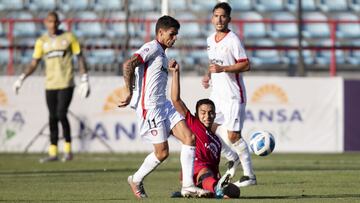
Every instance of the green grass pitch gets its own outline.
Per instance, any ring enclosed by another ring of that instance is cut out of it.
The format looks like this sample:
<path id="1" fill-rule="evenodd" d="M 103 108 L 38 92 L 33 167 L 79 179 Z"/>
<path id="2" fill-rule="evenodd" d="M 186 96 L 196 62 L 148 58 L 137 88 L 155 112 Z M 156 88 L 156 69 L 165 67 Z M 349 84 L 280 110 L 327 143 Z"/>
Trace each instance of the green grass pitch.
<path id="1" fill-rule="evenodd" d="M 179 181 L 179 154 L 172 153 L 168 159 L 145 180 L 145 189 L 150 197 L 143 202 L 259 202 L 360 202 L 360 153 L 328 154 L 275 154 L 265 157 L 253 156 L 253 162 L 259 185 L 245 188 L 241 188 L 241 198 L 235 200 L 195 199 L 170 198 L 170 194 L 180 188 Z M 2 153 L 0 157 L 0 202 L 97 202 L 137 202 L 126 182 L 127 176 L 133 173 L 142 162 L 147 154 L 77 154 L 73 161 L 65 163 L 60 162 L 41 164 L 37 160 L 43 155 L 37 154 L 10 154 Z M 241 168 L 236 175 L 236 179 L 240 177 L 242 173 Z M 224 163 L 222 163 L 222 171 L 224 171 Z"/>

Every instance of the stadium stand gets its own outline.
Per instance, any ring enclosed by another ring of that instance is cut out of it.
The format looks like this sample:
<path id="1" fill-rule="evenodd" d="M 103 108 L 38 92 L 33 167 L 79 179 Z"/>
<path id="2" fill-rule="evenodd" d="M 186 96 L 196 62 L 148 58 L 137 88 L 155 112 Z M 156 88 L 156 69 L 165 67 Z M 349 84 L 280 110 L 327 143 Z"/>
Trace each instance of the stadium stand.
<path id="1" fill-rule="evenodd" d="M 347 0 L 320 0 L 318 6 L 319 7 L 321 11 L 325 12 L 334 11 L 346 11 L 348 9 Z"/>
<path id="2" fill-rule="evenodd" d="M 240 11 L 249 11 L 253 9 L 252 1 L 250 0 L 240 0 L 242 1 L 234 0 L 230 0 L 229 2 L 232 6 L 232 8 L 235 12 Z"/>
<path id="3" fill-rule="evenodd" d="M 32 11 L 42 11 L 47 10 L 45 11 L 51 10 L 55 10 L 57 6 L 57 4 L 56 0 L 29 0 L 28 3 L 28 8 Z"/>
<path id="4" fill-rule="evenodd" d="M 346 60 L 349 64 L 354 65 L 359 69 L 360 61 L 360 50 L 350 50 L 348 55 L 346 59 Z M 360 47 L 360 41 L 358 38 L 357 40 L 351 41 L 351 44 L 355 46 Z"/>
<path id="5" fill-rule="evenodd" d="M 111 37 L 109 38 L 120 37 L 125 37 L 126 33 L 126 24 L 125 20 L 126 16 L 125 12 L 121 11 L 114 11 L 109 14 L 108 18 L 113 20 L 117 20 L 116 22 L 112 22 L 106 23 L 106 33 L 105 31 L 106 36 Z M 129 23 L 128 28 L 129 29 L 128 31 L 131 36 L 138 36 L 138 34 L 136 31 L 135 26 L 133 23 Z"/>
<path id="6" fill-rule="evenodd" d="M 317 8 L 315 1 L 316 0 L 302 0 L 302 9 L 305 11 L 315 11 Z M 287 0 L 286 7 L 289 11 L 295 12 L 297 10 L 298 0 Z"/>
<path id="7" fill-rule="evenodd" d="M 276 12 L 271 15 L 271 19 L 275 21 L 292 21 L 294 22 L 286 23 L 272 23 L 267 26 L 271 27 L 269 29 L 269 35 L 273 38 L 289 38 L 296 37 L 298 34 L 298 28 L 297 24 L 293 21 L 297 21 L 296 20 L 295 16 L 288 12 Z"/>
<path id="8" fill-rule="evenodd" d="M 350 0 L 349 5 L 349 6 L 353 11 L 358 12 L 360 11 L 360 0 Z"/>
<path id="9" fill-rule="evenodd" d="M 124 4 L 124 0 L 95 0 L 94 4 L 93 6 L 96 11 L 117 11 L 124 10 L 123 6 Z"/>
<path id="10" fill-rule="evenodd" d="M 10 58 L 9 50 L 7 49 L 0 49 L 0 63 L 1 67 L 4 67 L 4 65 L 8 63 Z M 0 38 L 0 42 L 1 46 L 9 46 L 9 41 L 5 38 Z M 1 73 L 4 73 L 7 72 L 2 69 L 4 68 L 1 68 Z"/>
<path id="11" fill-rule="evenodd" d="M 265 0 L 255 0 L 254 5 L 255 9 L 259 12 L 272 11 L 280 11 L 284 10 L 285 6 L 283 2 L 283 0 L 271 0 L 273 1 Z"/>
<path id="12" fill-rule="evenodd" d="M 336 41 L 336 48 L 341 48 L 336 52 L 338 69 L 340 70 L 344 67 L 351 67 L 358 70 L 359 60 L 359 44 L 355 43 L 360 37 L 360 25 L 359 20 L 360 0 L 302 0 L 303 16 L 304 23 L 300 31 L 296 22 L 298 0 L 228 0 L 233 9 L 230 29 L 239 35 L 247 48 L 254 70 L 274 70 L 274 63 L 280 63 L 279 67 L 298 65 L 297 37 L 300 32 L 303 37 L 302 45 L 306 47 L 303 51 L 304 61 L 308 67 L 315 69 L 319 67 L 328 68 L 331 55 L 331 48 L 327 43 L 332 40 Z M 0 0 L 0 37 L 3 47 L 0 51 L 1 64 L 7 64 L 9 59 L 3 61 L 4 57 L 9 56 L 10 50 L 5 48 L 10 44 L 15 45 L 13 56 L 13 61 L 16 69 L 28 62 L 31 57 L 32 49 L 31 39 L 35 40 L 45 29 L 42 20 L 48 10 L 56 9 L 62 20 L 62 29 L 74 31 L 80 42 L 84 43 L 91 71 L 107 74 L 112 71 L 116 72 L 126 56 L 145 42 L 154 38 L 155 34 L 155 22 L 161 15 L 161 0 L 129 0 L 129 32 L 130 42 L 126 43 L 125 18 L 125 0 Z M 215 30 L 210 23 L 212 9 L 217 0 L 168 0 L 170 14 L 181 20 L 181 27 L 178 40 L 174 48 L 169 54 L 177 58 L 183 63 L 182 67 L 189 72 L 199 73 L 207 66 L 206 45 L 206 37 Z M 337 20 L 335 36 L 331 34 L 331 27 Z M 273 49 L 259 49 L 255 46 L 273 46 Z M 100 41 L 104 49 L 95 48 L 100 45 L 90 40 Z M 129 44 L 129 50 L 124 50 L 125 44 Z M 320 46 L 327 46 L 329 50 L 321 49 Z M 106 61 L 112 61 L 113 65 L 107 65 Z M 14 39 L 11 44 L 8 39 Z M 100 59 L 106 58 L 105 62 Z M 9 34 L 9 29 L 13 30 Z M 307 49 L 308 45 L 312 49 Z"/>
<path id="13" fill-rule="evenodd" d="M 2 0 L 0 3 L 0 9 L 6 11 L 17 10 L 21 10 L 25 8 L 24 3 L 22 0 Z"/>
<path id="14" fill-rule="evenodd" d="M 242 33 L 245 38 L 262 38 L 266 36 L 266 31 L 265 24 L 262 22 L 245 22 L 244 25 L 243 29 L 243 33 Z M 250 12 L 246 12 L 240 13 L 239 18 L 239 19 L 244 20 L 252 20 L 259 21 L 263 20 L 263 18 L 261 14 L 257 12 L 252 11 Z"/>
<path id="15" fill-rule="evenodd" d="M 351 23 L 345 22 L 347 23 L 338 23 L 336 27 L 336 37 L 339 38 L 360 38 L 360 24 L 358 23 Z M 348 21 L 350 20 L 355 21 L 359 21 L 359 20 L 358 16 L 352 13 L 337 13 L 334 18 L 337 20 Z"/>
<path id="16" fill-rule="evenodd" d="M 14 23 L 13 35 L 16 37 L 33 37 L 37 35 L 38 34 L 36 25 L 35 23 L 30 21 L 31 22 L 18 22 Z M 25 11 L 21 12 L 15 11 L 13 11 L 7 14 L 7 18 L 12 19 L 25 20 L 29 20 L 33 19 L 33 15 L 29 12 Z"/>
<path id="17" fill-rule="evenodd" d="M 65 11 L 63 12 L 74 11 L 83 11 L 88 9 L 92 9 L 92 4 L 88 1 L 90 0 L 61 0 L 63 1 L 59 2 L 59 6 L 60 10 Z"/>
<path id="18" fill-rule="evenodd" d="M 305 22 L 302 33 L 305 38 L 326 38 L 330 36 L 330 32 L 329 25 L 325 21 L 329 20 L 328 19 L 323 13 L 319 12 L 311 12 L 309 13 L 304 13 L 303 19 Z M 314 21 L 318 21 L 319 22 L 314 22 Z"/>
<path id="19" fill-rule="evenodd" d="M 329 65 L 331 61 L 331 51 L 329 50 L 316 50 L 315 62 L 318 64 L 323 65 Z M 336 50 L 335 53 L 336 59 L 336 63 L 339 64 L 344 64 L 345 62 L 345 58 L 344 51 L 342 50 Z M 317 41 L 315 45 L 321 47 L 330 47 L 331 45 L 331 40 L 327 39 L 319 41 Z"/>
<path id="20" fill-rule="evenodd" d="M 254 65 L 275 64 L 282 64 L 284 61 L 281 59 L 279 51 L 274 49 L 275 50 L 265 50 L 257 49 L 253 51 L 252 52 L 251 57 L 251 61 Z M 269 39 L 258 39 L 254 44 L 255 46 L 264 47 L 271 47 L 275 46 L 275 42 Z"/>
<path id="21" fill-rule="evenodd" d="M 291 49 L 289 50 L 285 50 L 284 53 L 283 58 L 284 56 L 283 61 L 290 64 L 290 65 L 294 65 L 299 63 L 298 58 L 299 60 L 299 57 L 298 50 Z M 304 63 L 308 65 L 312 64 L 314 63 L 314 59 L 312 54 L 310 50 L 304 49 L 303 48 L 302 53 L 304 59 Z M 281 45 L 283 46 L 292 47 L 298 47 L 299 43 L 298 44 L 298 39 L 294 38 L 290 39 L 287 39 L 282 41 Z M 303 47 L 307 47 L 308 45 L 309 44 L 305 41 L 303 41 L 302 45 Z"/>
<path id="22" fill-rule="evenodd" d="M 128 1 L 130 2 L 129 6 L 129 10 L 132 12 L 134 12 L 155 11 L 159 9 L 160 5 L 160 1 L 158 0 L 131 0 L 133 1 Z"/>
<path id="23" fill-rule="evenodd" d="M 104 30 L 99 22 L 94 22 L 96 21 L 92 22 L 77 22 L 73 24 L 73 30 L 76 36 L 81 37 L 99 37 L 103 35 L 104 34 L 103 32 Z M 95 20 L 99 19 L 98 15 L 95 12 L 91 11 L 80 11 L 75 14 L 75 18 L 77 19 L 90 20 Z"/>

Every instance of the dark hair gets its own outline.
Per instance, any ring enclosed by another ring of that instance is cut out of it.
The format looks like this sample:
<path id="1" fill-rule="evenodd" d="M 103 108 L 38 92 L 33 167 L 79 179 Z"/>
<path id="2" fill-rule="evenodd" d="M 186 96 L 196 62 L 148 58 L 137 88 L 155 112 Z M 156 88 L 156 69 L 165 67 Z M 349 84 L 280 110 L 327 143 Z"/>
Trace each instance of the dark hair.
<path id="1" fill-rule="evenodd" d="M 215 105 L 213 101 L 209 99 L 200 99 L 202 100 L 198 100 L 196 104 L 196 111 L 195 115 L 198 115 L 198 111 L 200 106 L 205 104 L 207 105 L 211 105 L 214 109 L 215 112 Z"/>
<path id="2" fill-rule="evenodd" d="M 238 188 L 235 184 L 231 183 L 230 183 L 226 186 L 225 186 L 223 190 L 224 194 L 225 195 L 229 198 L 239 198 L 240 196 L 240 188 Z"/>
<path id="3" fill-rule="evenodd" d="M 166 30 L 170 28 L 176 28 L 177 30 L 180 29 L 180 25 L 178 21 L 174 18 L 170 16 L 165 15 L 161 17 L 157 20 L 156 27 L 156 32 L 157 34 L 160 28 L 161 28 Z"/>
<path id="4" fill-rule="evenodd" d="M 216 9 L 221 8 L 225 11 L 225 12 L 230 18 L 232 8 L 231 7 L 228 3 L 224 2 L 219 2 L 221 3 L 217 3 L 214 7 L 212 11 L 214 12 Z"/>

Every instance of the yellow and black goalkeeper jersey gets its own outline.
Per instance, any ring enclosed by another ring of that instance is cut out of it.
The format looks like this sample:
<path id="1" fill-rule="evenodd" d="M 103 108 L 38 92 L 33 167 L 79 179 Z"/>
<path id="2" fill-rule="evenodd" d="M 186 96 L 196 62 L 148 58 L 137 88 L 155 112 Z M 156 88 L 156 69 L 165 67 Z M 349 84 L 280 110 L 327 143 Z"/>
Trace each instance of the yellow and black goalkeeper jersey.
<path id="1" fill-rule="evenodd" d="M 54 37 L 50 37 L 47 33 L 43 35 L 36 40 L 33 56 L 33 58 L 38 59 L 43 58 L 45 61 L 46 68 L 45 72 L 46 76 L 46 80 L 45 85 L 47 90 L 62 89 L 69 87 L 74 86 L 72 56 L 80 53 L 80 45 L 75 36 L 70 32 L 64 32 L 62 31 Z"/>

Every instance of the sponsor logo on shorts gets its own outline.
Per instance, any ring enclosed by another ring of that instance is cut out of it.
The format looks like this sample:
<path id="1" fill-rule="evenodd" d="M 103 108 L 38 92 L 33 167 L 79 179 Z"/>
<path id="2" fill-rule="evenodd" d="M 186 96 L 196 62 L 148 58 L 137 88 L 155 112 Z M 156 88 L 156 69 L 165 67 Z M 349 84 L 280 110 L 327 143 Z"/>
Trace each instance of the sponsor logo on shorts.
<path id="1" fill-rule="evenodd" d="M 153 130 L 150 131 L 153 136 L 157 136 L 158 135 L 158 131 L 153 129 Z"/>

